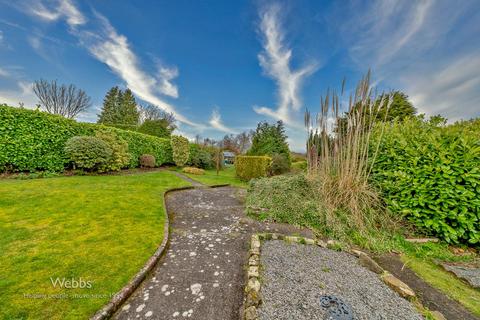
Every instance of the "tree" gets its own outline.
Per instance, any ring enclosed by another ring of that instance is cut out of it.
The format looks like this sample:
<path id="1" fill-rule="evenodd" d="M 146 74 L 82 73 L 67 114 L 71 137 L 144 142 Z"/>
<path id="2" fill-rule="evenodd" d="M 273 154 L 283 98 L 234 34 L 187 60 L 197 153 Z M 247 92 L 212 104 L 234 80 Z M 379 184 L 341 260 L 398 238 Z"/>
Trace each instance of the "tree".
<path id="1" fill-rule="evenodd" d="M 107 93 L 104 99 L 103 106 L 97 122 L 107 125 L 117 126 L 125 128 L 138 127 L 140 116 L 140 112 L 138 111 L 136 101 L 134 96 L 130 89 L 123 91 L 116 87 L 112 87 Z"/>
<path id="2" fill-rule="evenodd" d="M 82 90 L 77 88 L 72 84 L 68 85 L 58 85 L 56 80 L 49 82 L 42 79 L 34 82 L 33 86 L 33 90 L 39 101 L 46 111 L 53 114 L 57 114 L 67 118 L 72 119 L 82 112 L 88 109 L 91 105 L 90 97 Z"/>
<path id="3" fill-rule="evenodd" d="M 389 102 L 389 95 L 381 95 L 377 98 L 376 102 L 376 106 L 380 105 L 381 101 L 385 96 L 385 101 L 382 106 L 378 111 L 376 118 L 377 121 L 387 121 L 389 122 L 395 119 L 401 121 L 409 117 L 415 116 L 416 112 L 416 109 L 413 105 L 408 99 L 408 95 L 400 91 L 396 91 L 392 92 L 393 100 L 387 112 L 387 106 Z"/>
<path id="4" fill-rule="evenodd" d="M 139 128 L 138 131 L 143 133 L 166 138 L 170 137 L 171 133 L 176 129 L 175 118 L 174 113 L 168 113 L 156 106 L 152 105 L 142 106 L 140 111 L 140 115 L 142 119 L 142 123 Z"/>
<path id="5" fill-rule="evenodd" d="M 135 98 L 133 94 L 130 89 L 126 89 L 121 96 L 120 115 L 120 123 L 118 124 L 124 125 L 128 125 L 132 126 L 134 125 L 138 125 L 139 121 L 140 114 L 138 110 L 137 111 L 137 106 Z"/>
<path id="6" fill-rule="evenodd" d="M 415 116 L 417 111 L 413 104 L 408 99 L 408 95 L 400 91 L 395 91 L 387 95 L 383 94 L 376 98 L 375 103 L 372 108 L 363 108 L 362 111 L 367 116 L 372 118 L 368 119 L 377 122 L 384 122 L 382 121 L 390 122 L 394 120 L 402 121 L 407 118 Z M 344 116 L 337 119 L 338 123 L 335 129 L 336 132 L 346 132 L 347 128 L 347 123 L 348 113 Z M 354 106 L 350 112 L 357 112 L 360 106 Z M 393 97 L 391 104 L 390 103 L 390 98 Z"/>
<path id="7" fill-rule="evenodd" d="M 120 119 L 119 111 L 122 99 L 122 91 L 116 86 L 110 89 L 107 93 L 105 97 L 103 102 L 103 106 L 101 112 L 98 116 L 98 120 L 97 123 L 102 124 L 110 125 L 119 123 Z"/>
<path id="8" fill-rule="evenodd" d="M 139 126 L 138 131 L 142 133 L 146 134 L 163 138 L 168 138 L 170 137 L 173 130 L 165 119 L 159 119 L 157 120 L 146 120 Z"/>
<path id="9" fill-rule="evenodd" d="M 232 134 L 229 135 L 225 135 L 222 141 L 225 150 L 229 150 L 237 154 L 243 154 L 250 148 L 251 144 L 251 140 L 253 135 L 253 131 L 246 131 L 236 135 Z"/>
<path id="10" fill-rule="evenodd" d="M 283 155 L 290 165 L 290 153 L 287 141 L 287 137 L 285 133 L 285 129 L 284 125 L 282 121 L 277 121 L 277 123 L 271 125 L 266 122 L 260 122 L 257 126 L 256 130 L 253 134 L 251 147 L 246 154 L 251 155 L 267 155 L 272 156 L 276 154 Z"/>

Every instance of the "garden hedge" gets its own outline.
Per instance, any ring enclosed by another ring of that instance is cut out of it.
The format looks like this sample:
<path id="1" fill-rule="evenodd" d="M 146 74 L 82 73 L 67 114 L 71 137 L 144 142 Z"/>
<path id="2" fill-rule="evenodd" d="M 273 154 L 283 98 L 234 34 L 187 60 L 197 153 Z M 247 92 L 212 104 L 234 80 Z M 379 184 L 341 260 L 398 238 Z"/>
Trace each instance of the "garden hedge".
<path id="1" fill-rule="evenodd" d="M 81 123 L 42 111 L 11 107 L 6 105 L 0 105 L 0 172 L 9 171 L 35 171 L 39 170 L 54 171 L 62 171 L 68 164 L 64 149 L 66 141 L 74 136 L 94 136 L 98 131 L 105 132 L 113 132 L 128 143 L 128 151 L 131 155 L 128 167 L 139 167 L 139 157 L 143 154 L 151 154 L 155 156 L 157 166 L 167 163 L 172 163 L 172 152 L 169 139 L 165 139 L 151 136 L 136 132 L 89 123 Z"/>
<path id="2" fill-rule="evenodd" d="M 393 212 L 404 215 L 420 228 L 449 242 L 468 242 L 472 244 L 480 244 L 480 120 L 465 122 L 447 126 L 440 126 L 436 124 L 415 118 L 403 122 L 387 125 L 373 169 L 373 180 L 381 188 L 386 204 Z"/>
<path id="3" fill-rule="evenodd" d="M 252 179 L 252 178 L 265 177 L 269 171 L 271 166 L 272 158 L 267 156 L 235 156 L 235 165 L 236 175 L 242 180 L 248 181 Z"/>

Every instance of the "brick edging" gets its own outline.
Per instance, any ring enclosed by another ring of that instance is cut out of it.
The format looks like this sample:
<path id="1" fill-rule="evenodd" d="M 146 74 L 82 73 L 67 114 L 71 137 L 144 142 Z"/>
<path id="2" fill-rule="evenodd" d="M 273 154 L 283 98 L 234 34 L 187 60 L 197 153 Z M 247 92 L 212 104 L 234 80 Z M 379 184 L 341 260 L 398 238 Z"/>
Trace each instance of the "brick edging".
<path id="1" fill-rule="evenodd" d="M 135 291 L 161 258 L 167 246 L 169 239 L 169 216 L 166 205 L 166 197 L 168 193 L 183 190 L 193 189 L 196 187 L 190 186 L 173 188 L 164 192 L 162 199 L 165 218 L 163 238 L 161 243 L 154 253 L 139 271 L 123 288 L 114 295 L 112 299 L 92 316 L 89 320 L 100 320 L 109 319 L 118 309 L 132 294 Z"/>
<path id="2" fill-rule="evenodd" d="M 258 233 L 251 236 L 248 264 L 247 267 L 247 282 L 245 288 L 244 304 L 242 310 L 242 319 L 247 320 L 258 320 L 257 309 L 262 304 L 260 274 L 260 263 L 261 241 L 264 240 L 284 240 L 284 241 L 308 245 L 317 245 L 323 248 L 335 249 L 341 247 L 343 244 L 335 240 L 330 240 L 326 241 L 320 240 L 316 240 L 298 236 L 290 236 L 274 233 Z M 415 292 L 407 285 L 384 269 L 379 265 L 366 253 L 362 251 L 346 247 L 346 252 L 356 256 L 360 265 L 379 275 L 383 282 L 396 292 L 402 297 L 412 302 L 419 308 L 425 310 L 422 304 L 416 298 Z M 443 319 L 441 313 L 437 319 Z"/>

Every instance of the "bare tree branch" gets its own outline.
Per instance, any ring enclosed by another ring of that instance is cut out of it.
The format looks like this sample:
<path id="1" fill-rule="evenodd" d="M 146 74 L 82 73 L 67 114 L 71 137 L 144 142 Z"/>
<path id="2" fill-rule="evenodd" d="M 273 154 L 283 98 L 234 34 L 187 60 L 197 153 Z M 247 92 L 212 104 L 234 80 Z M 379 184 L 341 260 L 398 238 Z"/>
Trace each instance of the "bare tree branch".
<path id="1" fill-rule="evenodd" d="M 42 79 L 37 81 L 33 85 L 33 90 L 39 100 L 40 104 L 44 107 L 47 112 L 60 115 L 71 119 L 75 117 L 80 113 L 88 109 L 91 105 L 90 97 L 83 90 L 76 88 L 72 83 L 68 86 L 64 85 L 58 86 L 56 80 L 49 82 Z"/>

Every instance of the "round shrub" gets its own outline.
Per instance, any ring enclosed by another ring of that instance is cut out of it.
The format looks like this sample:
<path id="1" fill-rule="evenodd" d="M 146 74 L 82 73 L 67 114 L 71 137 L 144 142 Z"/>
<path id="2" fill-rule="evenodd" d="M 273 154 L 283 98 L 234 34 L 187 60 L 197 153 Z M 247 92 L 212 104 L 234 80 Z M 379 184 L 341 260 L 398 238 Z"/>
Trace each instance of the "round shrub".
<path id="1" fill-rule="evenodd" d="M 109 147 L 112 151 L 112 156 L 110 160 L 106 164 L 99 167 L 99 171 L 105 172 L 110 171 L 118 171 L 123 168 L 127 167 L 130 161 L 130 155 L 128 152 L 128 145 L 126 141 L 122 139 L 117 135 L 113 132 L 102 131 L 98 131 L 95 136 L 100 139 L 104 141 Z"/>
<path id="2" fill-rule="evenodd" d="M 97 137 L 85 136 L 75 136 L 66 141 L 64 150 L 66 155 L 73 163 L 75 168 L 79 168 L 89 170 L 96 170 L 100 167 L 105 165 L 112 159 L 112 150 L 107 143 Z"/>
<path id="3" fill-rule="evenodd" d="M 155 157 L 152 155 L 148 154 L 144 154 L 142 155 L 141 155 L 139 160 L 140 162 L 141 167 L 146 168 L 154 168 L 155 166 Z"/>
<path id="4" fill-rule="evenodd" d="M 190 166 L 205 169 L 210 169 L 214 167 L 215 165 L 211 154 L 203 147 L 197 144 L 191 144 L 190 146 L 189 159 L 187 163 Z"/>
<path id="5" fill-rule="evenodd" d="M 180 167 L 183 167 L 187 162 L 189 158 L 189 142 L 187 138 L 181 136 L 173 135 L 171 138 L 171 143 L 173 155 L 173 160 L 176 165 Z"/>

